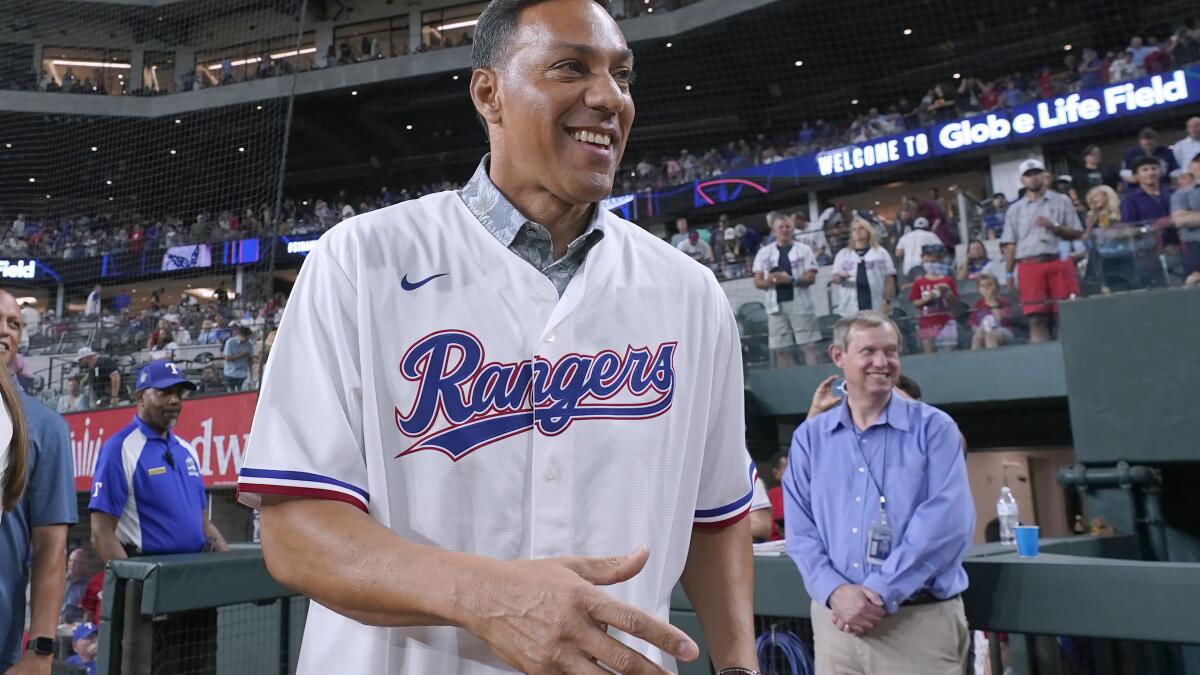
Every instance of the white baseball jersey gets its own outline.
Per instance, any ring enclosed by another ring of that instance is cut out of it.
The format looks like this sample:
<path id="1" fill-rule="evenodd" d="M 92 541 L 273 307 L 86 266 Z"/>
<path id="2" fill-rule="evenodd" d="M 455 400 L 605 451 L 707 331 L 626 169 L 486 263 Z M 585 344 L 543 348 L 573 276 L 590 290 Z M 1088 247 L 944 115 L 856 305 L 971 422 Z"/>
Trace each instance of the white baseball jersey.
<path id="1" fill-rule="evenodd" d="M 671 592 L 682 572 L 694 525 L 723 526 L 746 515 L 751 497 L 752 466 L 743 445 L 743 387 L 737 327 L 726 298 L 710 271 L 636 226 L 606 211 L 598 221 L 604 232 L 560 298 L 549 278 L 499 243 L 451 191 L 356 216 L 325 234 L 304 264 L 273 347 L 239 481 L 241 499 L 253 507 L 262 493 L 340 500 L 356 506 L 405 539 L 498 559 L 621 555 L 644 543 L 652 554 L 636 578 L 603 590 L 666 620 Z M 308 615 L 299 673 L 482 674 L 511 672 L 475 636 L 455 627 L 381 628 L 364 626 L 313 603 Z M 673 659 L 641 641 L 621 636 L 652 660 L 673 669 Z"/>

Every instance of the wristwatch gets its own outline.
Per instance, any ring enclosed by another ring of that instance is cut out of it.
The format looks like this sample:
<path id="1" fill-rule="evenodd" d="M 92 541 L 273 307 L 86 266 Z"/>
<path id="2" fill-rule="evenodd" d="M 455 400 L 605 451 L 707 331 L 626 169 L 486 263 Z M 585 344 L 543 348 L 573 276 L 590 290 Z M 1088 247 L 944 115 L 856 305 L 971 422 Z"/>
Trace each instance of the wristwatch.
<path id="1" fill-rule="evenodd" d="M 40 656 L 48 656 L 53 654 L 55 642 L 53 638 L 49 637 L 32 637 L 25 643 L 25 648 Z"/>

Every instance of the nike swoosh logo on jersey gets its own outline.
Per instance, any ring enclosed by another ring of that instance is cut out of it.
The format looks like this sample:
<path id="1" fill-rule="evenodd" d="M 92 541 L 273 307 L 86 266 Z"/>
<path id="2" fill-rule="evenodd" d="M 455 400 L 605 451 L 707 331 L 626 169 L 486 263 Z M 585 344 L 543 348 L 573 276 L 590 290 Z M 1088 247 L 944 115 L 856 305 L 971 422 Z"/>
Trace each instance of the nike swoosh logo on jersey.
<path id="1" fill-rule="evenodd" d="M 438 273 L 419 281 L 410 283 L 407 279 L 407 274 L 405 274 L 401 281 L 401 286 L 404 291 L 413 291 L 423 286 L 433 280 L 440 277 L 447 276 L 449 273 Z"/>

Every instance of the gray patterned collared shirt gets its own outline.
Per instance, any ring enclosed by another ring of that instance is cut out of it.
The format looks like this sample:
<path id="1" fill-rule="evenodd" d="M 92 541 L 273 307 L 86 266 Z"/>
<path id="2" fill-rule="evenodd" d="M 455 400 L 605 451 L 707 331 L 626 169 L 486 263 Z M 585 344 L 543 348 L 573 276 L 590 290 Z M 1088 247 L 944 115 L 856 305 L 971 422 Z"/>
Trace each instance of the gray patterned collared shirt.
<path id="1" fill-rule="evenodd" d="M 511 251 L 541 272 L 553 283 L 561 297 L 570 281 L 582 265 L 587 253 L 603 236 L 599 205 L 595 205 L 585 232 L 569 244 L 566 252 L 559 260 L 554 260 L 551 237 L 547 228 L 526 218 L 498 189 L 490 179 L 487 171 L 490 155 L 485 155 L 473 176 L 458 194 L 468 208 L 490 234 Z"/>

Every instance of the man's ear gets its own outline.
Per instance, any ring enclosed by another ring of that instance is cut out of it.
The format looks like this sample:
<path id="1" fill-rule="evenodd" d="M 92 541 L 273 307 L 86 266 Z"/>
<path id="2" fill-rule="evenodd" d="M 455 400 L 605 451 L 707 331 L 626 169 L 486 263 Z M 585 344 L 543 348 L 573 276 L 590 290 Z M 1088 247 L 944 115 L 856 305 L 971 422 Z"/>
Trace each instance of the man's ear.
<path id="1" fill-rule="evenodd" d="M 840 344 L 830 344 L 828 348 L 828 352 L 831 360 L 837 368 L 842 368 L 842 364 L 841 361 L 844 355 L 844 352 Z"/>
<path id="2" fill-rule="evenodd" d="M 477 112 L 488 125 L 499 125 L 502 119 L 498 83 L 498 74 L 494 69 L 486 68 L 473 70 L 469 89 L 471 97 Z"/>

